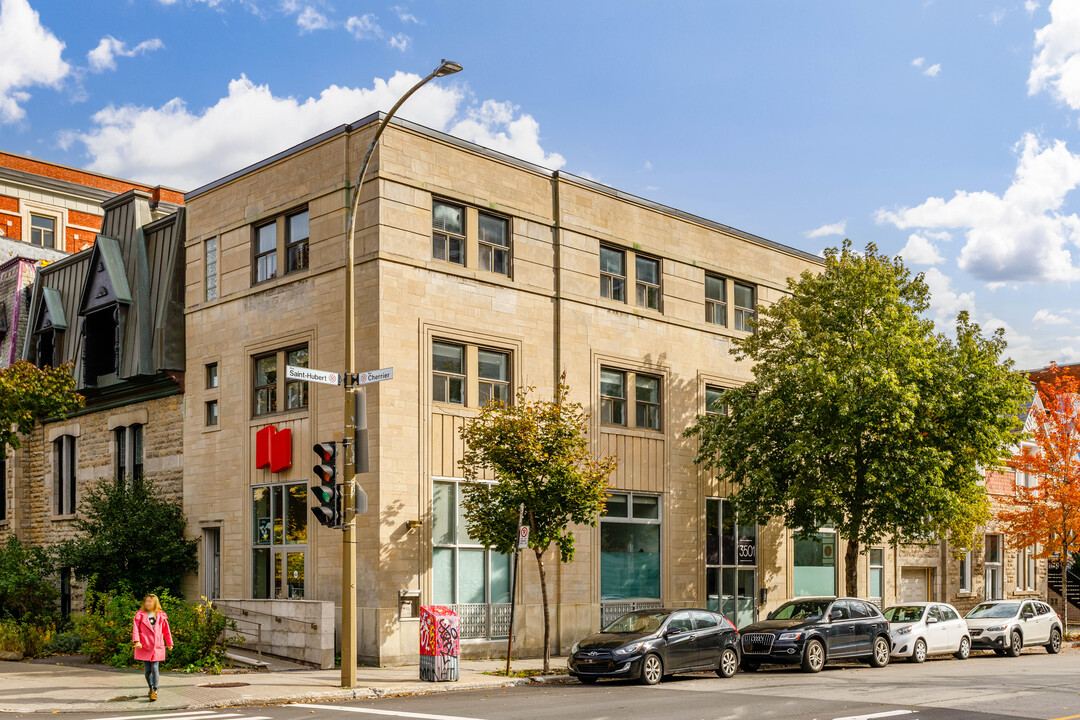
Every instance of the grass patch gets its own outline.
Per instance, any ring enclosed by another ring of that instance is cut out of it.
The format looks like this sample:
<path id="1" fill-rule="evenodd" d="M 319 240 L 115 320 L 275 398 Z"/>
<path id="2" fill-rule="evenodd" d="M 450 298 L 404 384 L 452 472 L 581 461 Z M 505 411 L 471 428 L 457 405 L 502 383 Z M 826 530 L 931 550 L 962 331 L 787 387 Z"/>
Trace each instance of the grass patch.
<path id="1" fill-rule="evenodd" d="M 519 678 L 528 678 L 558 675 L 568 675 L 567 668 L 553 668 L 546 673 L 541 669 L 513 670 L 508 675 L 505 670 L 489 671 L 485 671 L 483 675 Z"/>

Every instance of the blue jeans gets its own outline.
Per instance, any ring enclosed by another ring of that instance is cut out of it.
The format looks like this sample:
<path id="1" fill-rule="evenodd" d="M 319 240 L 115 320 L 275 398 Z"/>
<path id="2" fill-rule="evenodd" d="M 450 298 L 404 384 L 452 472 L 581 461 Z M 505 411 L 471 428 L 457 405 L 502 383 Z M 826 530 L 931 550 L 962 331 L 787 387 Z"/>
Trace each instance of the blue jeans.
<path id="1" fill-rule="evenodd" d="M 144 675 L 149 687 L 150 691 L 156 691 L 158 687 L 159 677 L 159 661 L 144 661 Z"/>

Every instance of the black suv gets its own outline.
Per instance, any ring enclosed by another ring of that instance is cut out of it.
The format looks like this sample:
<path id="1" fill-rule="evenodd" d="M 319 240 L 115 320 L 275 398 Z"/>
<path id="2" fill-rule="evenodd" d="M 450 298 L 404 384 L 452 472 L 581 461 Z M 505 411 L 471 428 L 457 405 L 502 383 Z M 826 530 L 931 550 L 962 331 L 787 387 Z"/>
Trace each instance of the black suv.
<path id="1" fill-rule="evenodd" d="M 769 614 L 768 619 L 749 625 L 740 631 L 742 670 L 755 671 L 763 664 L 800 664 L 804 672 L 819 672 L 827 661 L 848 658 L 862 659 L 874 667 L 884 667 L 889 663 L 891 649 L 890 626 L 877 607 L 860 599 L 822 597 L 798 599 L 788 602 Z"/>

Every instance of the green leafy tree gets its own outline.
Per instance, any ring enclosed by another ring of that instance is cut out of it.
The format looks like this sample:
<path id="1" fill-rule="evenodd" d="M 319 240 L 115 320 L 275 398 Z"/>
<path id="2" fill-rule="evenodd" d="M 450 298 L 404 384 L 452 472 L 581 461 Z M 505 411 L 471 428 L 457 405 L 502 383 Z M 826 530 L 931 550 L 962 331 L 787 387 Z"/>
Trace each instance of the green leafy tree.
<path id="1" fill-rule="evenodd" d="M 0 455 L 20 447 L 20 436 L 30 433 L 38 419 L 53 417 L 65 417 L 84 405 L 84 398 L 78 393 L 71 363 L 56 367 L 39 368 L 26 361 L 19 361 L 0 370 Z"/>
<path id="2" fill-rule="evenodd" d="M 724 394 L 729 414 L 700 416 L 686 433 L 700 440 L 697 463 L 735 483 L 734 499 L 744 518 L 761 523 L 778 517 L 804 538 L 830 523 L 846 541 L 845 584 L 848 595 L 856 595 L 860 548 L 889 538 L 911 540 L 951 536 L 956 547 L 969 547 L 976 528 L 990 517 L 980 468 L 997 467 L 1018 426 L 1017 414 L 1030 393 L 1026 380 L 1003 357 L 1006 345 L 1001 329 L 986 337 L 964 312 L 957 317 L 955 339 L 936 333 L 925 315 L 931 295 L 921 274 L 914 277 L 901 260 L 880 255 L 873 244 L 861 255 L 846 240 L 841 251 L 827 250 L 824 270 L 788 280 L 789 295 L 759 310 L 753 334 L 737 341 L 732 354 L 754 364 L 755 380 Z"/>
<path id="3" fill-rule="evenodd" d="M 604 508 L 608 477 L 616 466 L 614 458 L 593 458 L 588 449 L 588 417 L 581 404 L 568 401 L 569 388 L 561 382 L 552 400 L 530 399 L 531 388 L 520 390 L 513 404 L 491 402 L 460 431 L 467 448 L 460 463 L 466 478 L 475 481 L 490 469 L 497 482 L 493 484 L 474 482 L 463 485 L 462 504 L 470 536 L 504 555 L 516 551 L 519 509 L 523 504 L 525 522 L 530 528 L 529 547 L 533 552 L 538 566 L 544 618 L 544 671 L 550 670 L 550 616 L 544 556 L 554 544 L 560 562 L 572 562 L 576 544 L 571 525 L 595 526 Z"/>
<path id="4" fill-rule="evenodd" d="M 78 536 L 60 545 L 59 556 L 63 565 L 71 568 L 77 579 L 95 578 L 96 587 L 106 591 L 127 587 L 140 594 L 163 589 L 179 597 L 183 574 L 197 570 L 197 542 L 184 536 L 185 522 L 181 502 L 166 500 L 151 482 L 141 476 L 103 482 L 89 490 L 81 502 L 79 516 L 75 523 Z"/>
<path id="5" fill-rule="evenodd" d="M 43 547 L 22 543 L 16 536 L 10 536 L 0 548 L 0 619 L 8 618 L 19 621 L 36 622 L 55 621 L 58 613 L 54 558 L 50 552 Z"/>

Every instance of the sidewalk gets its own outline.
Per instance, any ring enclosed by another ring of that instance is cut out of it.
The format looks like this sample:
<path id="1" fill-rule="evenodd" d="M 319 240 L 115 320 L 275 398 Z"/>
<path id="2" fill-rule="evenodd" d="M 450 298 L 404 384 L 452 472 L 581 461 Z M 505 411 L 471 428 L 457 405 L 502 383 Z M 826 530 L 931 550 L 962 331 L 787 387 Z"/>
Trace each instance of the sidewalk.
<path id="1" fill-rule="evenodd" d="M 274 672 L 228 673 L 217 676 L 201 674 L 162 673 L 157 703 L 148 703 L 142 669 L 118 670 L 96 666 L 0 662 L 0 712 L 36 713 L 192 710 L 210 708 L 340 700 L 503 687 L 528 684 L 531 680 L 484 675 L 484 671 L 495 671 L 505 667 L 505 661 L 461 661 L 460 680 L 455 683 L 431 683 L 418 680 L 418 666 L 382 668 L 359 667 L 357 688 L 346 690 L 339 688 L 340 670 L 298 670 Z M 513 670 L 540 669 L 542 660 L 513 661 Z M 552 668 L 565 667 L 565 660 L 552 658 Z"/>

